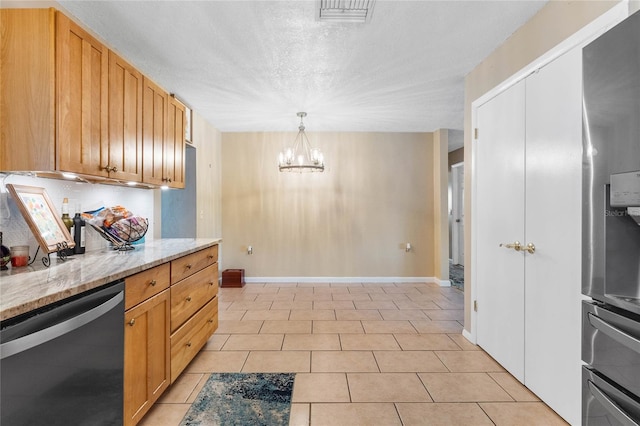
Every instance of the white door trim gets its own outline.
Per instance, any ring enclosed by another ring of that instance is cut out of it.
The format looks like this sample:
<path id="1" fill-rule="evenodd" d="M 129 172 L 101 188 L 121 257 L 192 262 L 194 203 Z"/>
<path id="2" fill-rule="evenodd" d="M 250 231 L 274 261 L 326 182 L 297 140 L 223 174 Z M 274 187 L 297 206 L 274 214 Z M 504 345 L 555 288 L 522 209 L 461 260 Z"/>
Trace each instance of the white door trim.
<path id="1" fill-rule="evenodd" d="M 452 221 L 451 226 L 452 258 L 453 264 L 459 264 L 463 263 L 463 257 L 460 252 L 465 246 L 460 244 L 461 237 L 460 232 L 460 225 L 455 221 L 459 220 L 463 220 L 464 212 L 460 201 L 462 194 L 460 194 L 460 184 L 462 183 L 460 177 L 460 169 L 464 170 L 464 162 L 462 162 L 451 165 L 452 173 L 451 172 L 452 179 L 451 188 L 452 186 Z"/>
<path id="2" fill-rule="evenodd" d="M 471 130 L 477 127 L 477 110 L 480 106 L 537 70 L 545 66 L 573 48 L 579 45 L 597 37 L 626 18 L 629 14 L 629 7 L 628 0 L 622 1 L 550 50 L 517 72 L 500 84 L 472 102 L 471 107 Z M 477 268 L 476 261 L 477 223 L 476 210 L 472 207 L 476 205 L 476 188 L 477 138 L 471 137 L 471 168 L 465 172 L 471 174 L 472 182 L 471 189 L 471 234 L 471 273 L 470 298 L 471 303 L 470 310 L 470 332 L 465 336 L 473 343 L 477 342 L 476 326 L 477 316 L 473 308 L 474 301 L 477 297 Z"/>

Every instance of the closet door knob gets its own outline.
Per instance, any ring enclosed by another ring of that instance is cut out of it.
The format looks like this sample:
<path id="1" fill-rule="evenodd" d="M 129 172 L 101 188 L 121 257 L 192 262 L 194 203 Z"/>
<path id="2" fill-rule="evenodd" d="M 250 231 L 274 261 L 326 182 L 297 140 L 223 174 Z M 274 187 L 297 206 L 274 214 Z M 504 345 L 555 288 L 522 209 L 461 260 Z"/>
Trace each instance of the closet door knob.
<path id="1" fill-rule="evenodd" d="M 498 246 L 507 248 L 509 249 L 513 249 L 516 251 L 520 251 L 522 250 L 522 246 L 520 242 L 516 241 L 513 243 L 506 243 L 504 244 L 502 243 Z"/>
<path id="2" fill-rule="evenodd" d="M 522 248 L 522 250 L 526 251 L 531 254 L 534 254 L 535 252 L 535 245 L 532 243 L 530 243 L 526 245 L 528 246 Z"/>

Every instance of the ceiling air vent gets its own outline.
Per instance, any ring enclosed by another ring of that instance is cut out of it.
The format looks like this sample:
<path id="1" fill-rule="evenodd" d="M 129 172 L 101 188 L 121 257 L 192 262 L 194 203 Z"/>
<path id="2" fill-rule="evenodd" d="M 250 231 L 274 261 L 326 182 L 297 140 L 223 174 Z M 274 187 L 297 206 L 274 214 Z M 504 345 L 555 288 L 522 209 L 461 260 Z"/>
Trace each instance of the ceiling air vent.
<path id="1" fill-rule="evenodd" d="M 371 17 L 375 0 L 319 0 L 319 20 L 329 22 L 367 22 Z"/>

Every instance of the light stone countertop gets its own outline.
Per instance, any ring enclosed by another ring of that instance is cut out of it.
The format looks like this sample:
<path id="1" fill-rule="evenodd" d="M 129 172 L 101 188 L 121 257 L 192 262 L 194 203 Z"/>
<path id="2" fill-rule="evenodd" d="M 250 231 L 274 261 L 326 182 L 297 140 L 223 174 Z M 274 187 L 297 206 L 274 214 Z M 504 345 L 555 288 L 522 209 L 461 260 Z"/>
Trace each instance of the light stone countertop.
<path id="1" fill-rule="evenodd" d="M 70 257 L 65 261 L 60 261 L 52 254 L 50 268 L 45 268 L 41 261 L 42 252 L 38 252 L 38 257 L 32 265 L 0 272 L 0 320 L 5 320 L 128 276 L 222 242 L 221 238 L 190 238 L 188 239 L 164 239 L 150 240 L 140 245 L 136 245 L 134 250 L 120 252 L 110 249 L 98 250 Z"/>

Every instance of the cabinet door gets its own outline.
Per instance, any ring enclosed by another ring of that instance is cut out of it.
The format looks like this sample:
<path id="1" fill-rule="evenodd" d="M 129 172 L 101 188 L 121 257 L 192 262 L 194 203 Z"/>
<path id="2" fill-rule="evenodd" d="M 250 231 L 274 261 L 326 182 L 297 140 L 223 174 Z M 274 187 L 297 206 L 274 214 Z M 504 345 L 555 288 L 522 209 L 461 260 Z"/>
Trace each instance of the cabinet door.
<path id="1" fill-rule="evenodd" d="M 109 139 L 107 157 L 104 166 L 109 168 L 109 177 L 126 181 L 140 182 L 142 178 L 142 95 L 143 81 L 142 74 L 113 52 L 109 52 L 109 81 L 108 86 L 109 100 Z"/>
<path id="2" fill-rule="evenodd" d="M 168 100 L 168 94 L 158 86 L 148 79 L 144 77 L 143 102 L 143 182 L 151 184 L 160 185 L 164 184 L 164 151 L 167 138 Z"/>
<path id="3" fill-rule="evenodd" d="M 55 92 L 54 13 L 52 9 L 4 9 L 0 10 L 0 37 L 1 41 L 0 58 L 0 171 L 51 170 L 55 167 Z"/>
<path id="4" fill-rule="evenodd" d="M 165 176 L 168 180 L 168 185 L 173 188 L 184 188 L 185 184 L 185 171 L 184 173 L 185 159 L 184 155 L 185 149 L 185 106 L 174 98 L 171 98 L 169 104 L 168 134 L 165 152 Z"/>
<path id="5" fill-rule="evenodd" d="M 527 78 L 526 103 L 526 206 L 526 243 L 534 243 L 536 253 L 526 255 L 525 282 L 525 385 L 571 424 L 580 424 L 581 369 L 581 308 L 580 304 L 581 276 L 581 245 L 582 107 L 581 48 L 575 48 Z"/>
<path id="6" fill-rule="evenodd" d="M 477 114 L 478 132 L 476 163 L 476 221 L 475 225 L 477 240 L 475 249 L 477 270 L 477 343 L 520 381 L 524 380 L 524 253 L 504 246 L 516 242 L 523 243 L 525 204 L 524 190 L 525 120 L 525 85 L 524 80 L 508 89 L 478 108 Z"/>
<path id="7" fill-rule="evenodd" d="M 58 101 L 57 117 L 58 121 L 56 150 L 58 162 L 57 170 L 101 176 L 107 176 L 107 172 L 101 167 L 101 156 L 107 142 L 107 122 L 108 118 L 107 101 L 108 66 L 108 49 L 61 13 L 57 13 L 56 34 L 56 50 Z"/>
<path id="8" fill-rule="evenodd" d="M 166 290 L 125 312 L 124 405 L 124 411 L 125 425 L 134 425 L 141 419 L 168 386 L 170 382 L 170 356 L 169 335 L 170 305 L 169 290 Z"/>

